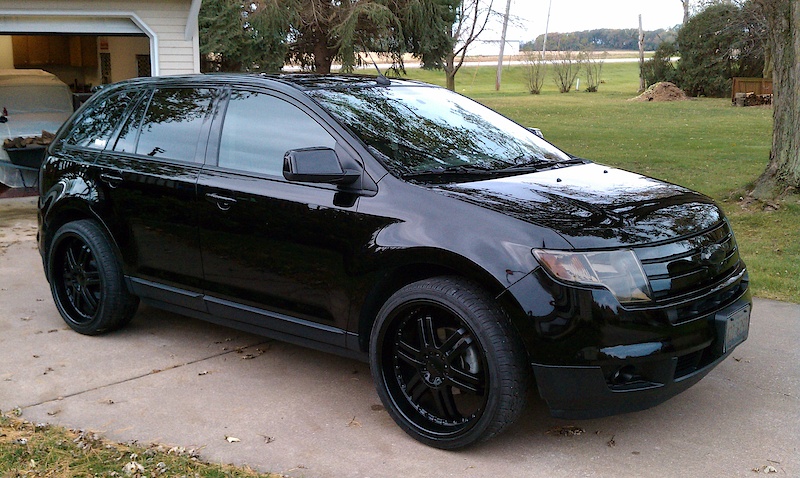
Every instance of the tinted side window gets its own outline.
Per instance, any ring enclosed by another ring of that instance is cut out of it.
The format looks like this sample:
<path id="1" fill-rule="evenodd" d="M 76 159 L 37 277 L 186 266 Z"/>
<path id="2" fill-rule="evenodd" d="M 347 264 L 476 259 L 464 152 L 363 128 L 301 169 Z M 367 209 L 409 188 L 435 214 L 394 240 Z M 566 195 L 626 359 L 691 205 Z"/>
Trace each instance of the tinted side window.
<path id="1" fill-rule="evenodd" d="M 94 149 L 104 149 L 119 122 L 136 95 L 136 92 L 124 91 L 109 96 L 99 102 L 88 107 L 77 121 L 66 140 L 66 144 Z"/>
<path id="2" fill-rule="evenodd" d="M 126 152 L 131 153 L 135 152 L 136 144 L 136 140 L 138 136 L 139 127 L 143 114 L 149 103 L 152 94 L 152 90 L 148 90 L 147 92 L 134 108 L 132 112 L 120 130 L 115 144 L 113 150 L 119 152 Z"/>
<path id="3" fill-rule="evenodd" d="M 234 90 L 231 95 L 224 122 L 221 139 L 218 164 L 221 167 L 278 176 L 282 176 L 283 158 L 287 150 L 301 148 L 320 146 L 335 148 L 336 140 L 308 114 L 286 101 L 263 93 Z"/>
<path id="4" fill-rule="evenodd" d="M 212 90 L 201 88 L 161 88 L 155 90 L 143 119 L 136 149 L 136 154 L 194 162 L 199 136 L 213 97 Z"/>

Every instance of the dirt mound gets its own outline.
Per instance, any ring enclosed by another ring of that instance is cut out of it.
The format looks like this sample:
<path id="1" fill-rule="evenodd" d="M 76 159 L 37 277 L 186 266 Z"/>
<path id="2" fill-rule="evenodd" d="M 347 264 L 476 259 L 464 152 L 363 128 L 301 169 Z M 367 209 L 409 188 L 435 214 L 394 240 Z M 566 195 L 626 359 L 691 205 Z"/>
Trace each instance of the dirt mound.
<path id="1" fill-rule="evenodd" d="M 670 82 L 658 82 L 649 87 L 640 95 L 630 100 L 631 101 L 681 101 L 690 99 L 683 91 L 674 84 Z"/>

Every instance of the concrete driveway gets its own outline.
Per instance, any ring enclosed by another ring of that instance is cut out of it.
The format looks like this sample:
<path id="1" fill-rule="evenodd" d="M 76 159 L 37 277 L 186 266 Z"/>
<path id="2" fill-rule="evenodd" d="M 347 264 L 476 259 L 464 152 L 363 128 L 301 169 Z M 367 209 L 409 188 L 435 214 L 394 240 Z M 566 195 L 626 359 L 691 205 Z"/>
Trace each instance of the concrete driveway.
<path id="1" fill-rule="evenodd" d="M 84 337 L 68 329 L 54 308 L 35 245 L 35 212 L 33 199 L 0 200 L 0 410 L 22 407 L 24 419 L 98 431 L 114 441 L 155 442 L 198 449 L 204 460 L 237 464 L 296 477 L 423 477 L 438 476 L 658 477 L 669 476 L 748 477 L 773 466 L 773 476 L 800 477 L 800 306 L 765 300 L 756 300 L 749 339 L 695 387 L 651 410 L 597 420 L 567 421 L 551 418 L 536 393 L 531 394 L 527 411 L 519 422 L 497 439 L 464 451 L 447 452 L 425 447 L 403 434 L 380 405 L 366 364 L 250 335 L 142 306 L 130 326 L 120 332 L 98 337 Z M 242 441 L 229 444 L 226 436 L 238 437 Z M 560 433 L 576 426 L 580 434 Z"/>

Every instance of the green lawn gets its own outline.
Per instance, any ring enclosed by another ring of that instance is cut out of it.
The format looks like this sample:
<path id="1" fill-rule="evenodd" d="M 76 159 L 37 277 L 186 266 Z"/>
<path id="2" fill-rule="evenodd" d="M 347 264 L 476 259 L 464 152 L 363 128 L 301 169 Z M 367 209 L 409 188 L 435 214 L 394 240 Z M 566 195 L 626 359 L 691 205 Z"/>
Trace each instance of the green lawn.
<path id="1" fill-rule="evenodd" d="M 704 193 L 718 201 L 732 221 L 742 253 L 750 269 L 753 291 L 757 296 L 800 303 L 800 198 L 796 195 L 782 203 L 777 211 L 764 211 L 760 205 L 747 206 L 740 200 L 749 184 L 755 180 L 767 164 L 771 142 L 772 109 L 760 107 L 740 108 L 731 107 L 729 99 L 699 99 L 681 102 L 647 103 L 627 101 L 638 94 L 638 65 L 634 63 L 604 64 L 601 86 L 598 93 L 575 92 L 560 94 L 549 78 L 541 95 L 532 95 L 527 92 L 522 67 L 509 67 L 504 70 L 501 92 L 495 92 L 495 67 L 463 67 L 456 78 L 456 91 L 474 98 L 525 125 L 540 127 L 547 139 L 570 153 L 606 164 L 638 172 L 686 186 Z M 408 77 L 440 85 L 444 85 L 444 74 L 440 72 L 408 69 Z"/>

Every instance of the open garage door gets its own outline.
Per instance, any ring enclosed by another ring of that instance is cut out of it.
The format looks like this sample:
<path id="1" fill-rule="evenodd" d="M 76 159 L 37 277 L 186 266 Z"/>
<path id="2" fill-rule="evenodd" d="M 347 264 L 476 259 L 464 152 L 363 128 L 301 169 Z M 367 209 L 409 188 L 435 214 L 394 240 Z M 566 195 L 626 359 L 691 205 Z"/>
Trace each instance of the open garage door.
<path id="1" fill-rule="evenodd" d="M 5 64 L 0 64 L 0 68 L 39 68 L 53 73 L 75 89 L 81 85 L 94 85 L 114 82 L 138 76 L 158 75 L 157 50 L 157 36 L 134 14 L 93 14 L 89 12 L 67 14 L 28 12 L 4 12 L 0 10 L 0 57 L 5 57 Z"/>

